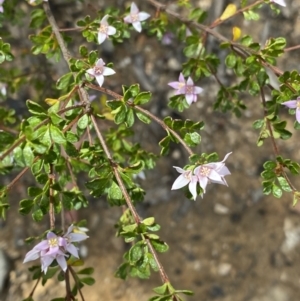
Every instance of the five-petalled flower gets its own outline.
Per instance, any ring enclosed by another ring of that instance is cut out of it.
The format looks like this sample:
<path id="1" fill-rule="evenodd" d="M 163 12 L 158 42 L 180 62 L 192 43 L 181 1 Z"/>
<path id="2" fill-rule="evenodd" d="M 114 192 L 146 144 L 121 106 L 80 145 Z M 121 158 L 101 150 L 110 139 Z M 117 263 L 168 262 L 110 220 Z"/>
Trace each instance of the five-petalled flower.
<path id="1" fill-rule="evenodd" d="M 200 94 L 203 90 L 201 87 L 195 86 L 193 81 L 191 77 L 190 76 L 186 82 L 182 73 L 180 73 L 179 77 L 179 81 L 173 82 L 168 83 L 168 85 L 175 89 L 176 89 L 175 95 L 185 95 L 185 98 L 188 104 L 192 105 L 190 104 L 197 101 L 197 94 Z"/>
<path id="2" fill-rule="evenodd" d="M 286 5 L 285 0 L 271 0 L 271 2 L 273 2 L 284 7 L 286 7 Z"/>
<path id="3" fill-rule="evenodd" d="M 99 44 L 103 43 L 108 37 L 110 35 L 114 35 L 116 32 L 116 28 L 108 24 L 107 20 L 109 17 L 109 15 L 105 15 L 100 22 L 100 26 L 98 30 L 98 40 Z"/>
<path id="4" fill-rule="evenodd" d="M 226 160 L 231 153 L 228 153 L 222 161 L 218 162 L 214 162 L 201 165 L 197 167 L 193 170 L 185 170 L 175 166 L 174 167 L 181 175 L 176 179 L 171 189 L 173 190 L 181 188 L 189 184 L 189 190 L 192 195 L 194 200 L 196 200 L 197 194 L 197 184 L 198 182 L 204 194 L 205 193 L 207 184 L 211 183 L 215 183 L 224 185 L 228 186 L 228 185 L 225 179 L 225 175 L 230 175 L 230 171 L 228 169 L 225 165 Z M 200 195 L 203 197 L 203 194 Z"/>
<path id="5" fill-rule="evenodd" d="M 47 232 L 47 239 L 42 241 L 36 245 L 33 249 L 26 254 L 23 263 L 41 258 L 41 267 L 46 275 L 48 268 L 55 259 L 63 271 L 67 271 L 67 260 L 66 262 L 67 253 L 69 253 L 75 257 L 79 259 L 78 251 L 72 242 L 78 242 L 84 240 L 89 237 L 83 233 L 73 233 L 74 227 L 72 224 L 68 229 L 67 233 L 63 236 L 58 236 L 52 232 Z"/>
<path id="6" fill-rule="evenodd" d="M 101 87 L 104 81 L 104 76 L 109 76 L 115 74 L 115 71 L 112 69 L 108 67 L 105 67 L 105 65 L 104 61 L 100 58 L 96 63 L 96 64 L 94 67 L 87 70 L 87 73 L 92 76 L 95 77 L 100 87 Z"/>
<path id="7" fill-rule="evenodd" d="M 298 98 L 296 100 L 292 100 L 288 101 L 282 103 L 282 105 L 284 105 L 291 109 L 296 109 L 296 119 L 299 124 L 300 122 L 300 97 L 296 97 Z"/>
<path id="8" fill-rule="evenodd" d="M 134 2 L 132 2 L 130 10 L 130 14 L 128 16 L 124 17 L 124 21 L 127 23 L 131 23 L 136 30 L 136 31 L 141 32 L 142 30 L 141 21 L 143 21 L 149 18 L 150 16 L 148 13 L 144 12 L 140 12 L 138 8 Z"/>

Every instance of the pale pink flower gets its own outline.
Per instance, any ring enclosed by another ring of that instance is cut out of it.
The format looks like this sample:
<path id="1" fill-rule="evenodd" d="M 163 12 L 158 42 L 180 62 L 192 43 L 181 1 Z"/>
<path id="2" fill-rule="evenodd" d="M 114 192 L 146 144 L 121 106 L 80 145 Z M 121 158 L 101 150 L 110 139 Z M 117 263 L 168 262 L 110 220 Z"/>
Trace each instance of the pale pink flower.
<path id="1" fill-rule="evenodd" d="M 285 0 L 271 0 L 271 2 L 273 2 L 281 6 L 286 7 L 286 5 Z"/>
<path id="2" fill-rule="evenodd" d="M 194 200 L 196 200 L 197 194 L 197 183 L 198 179 L 197 176 L 193 175 L 193 174 L 192 170 L 185 170 L 179 167 L 173 166 L 176 170 L 178 172 L 182 174 L 175 180 L 175 181 L 172 186 L 171 190 L 174 190 L 179 189 L 189 184 L 189 191 L 190 191 L 192 195 Z"/>
<path id="3" fill-rule="evenodd" d="M 108 37 L 110 35 L 114 35 L 116 32 L 116 28 L 108 24 L 107 20 L 109 17 L 109 15 L 105 15 L 100 22 L 100 26 L 98 30 L 98 40 L 99 44 L 103 43 Z"/>
<path id="4" fill-rule="evenodd" d="M 127 23 L 131 23 L 136 30 L 136 31 L 141 32 L 142 30 L 141 21 L 143 21 L 149 18 L 150 16 L 148 13 L 144 12 L 140 12 L 138 8 L 134 2 L 132 2 L 131 6 L 130 13 L 128 16 L 124 17 L 124 21 Z"/>
<path id="5" fill-rule="evenodd" d="M 281 104 L 287 106 L 287 107 L 292 109 L 296 109 L 296 119 L 299 124 L 300 122 L 300 97 L 297 97 L 297 100 L 292 100 L 284 102 Z"/>
<path id="6" fill-rule="evenodd" d="M 104 76 L 109 76 L 115 74 L 115 71 L 112 69 L 108 67 L 105 67 L 105 65 L 104 61 L 100 58 L 96 63 L 96 64 L 94 67 L 87 70 L 87 73 L 92 76 L 95 77 L 100 87 L 101 87 L 104 81 Z"/>
<path id="7" fill-rule="evenodd" d="M 62 237 L 58 236 L 52 232 L 48 232 L 47 239 L 42 241 L 38 244 L 30 251 L 26 254 L 23 263 L 41 258 L 41 265 L 42 271 L 46 274 L 48 268 L 55 259 L 63 271 L 67 271 L 67 264 L 66 257 L 69 256 L 65 253 L 69 253 L 75 257 L 79 259 L 78 251 L 72 242 L 78 242 L 84 240 L 89 237 L 84 233 L 73 233 L 77 229 L 72 224 L 68 229 L 67 233 Z"/>
<path id="8" fill-rule="evenodd" d="M 203 90 L 201 87 L 195 86 L 193 81 L 191 77 L 190 76 L 186 82 L 182 73 L 180 73 L 179 77 L 179 81 L 175 82 L 171 82 L 167 84 L 178 91 L 175 92 L 176 95 L 185 95 L 185 99 L 190 106 L 191 104 L 192 103 L 197 101 L 197 94 L 200 94 Z"/>
<path id="9" fill-rule="evenodd" d="M 189 184 L 189 190 L 192 195 L 194 200 L 196 200 L 197 194 L 197 186 L 198 182 L 204 194 L 205 193 L 207 184 L 211 183 L 215 183 L 224 185 L 228 186 L 228 185 L 225 179 L 225 175 L 230 175 L 230 171 L 228 169 L 225 165 L 226 160 L 231 153 L 228 153 L 225 157 L 221 162 L 214 162 L 201 165 L 195 168 L 194 171 L 190 170 L 185 170 L 179 167 L 173 166 L 181 174 L 175 181 L 171 189 L 179 189 Z M 200 195 L 203 197 L 203 194 Z"/>
<path id="10" fill-rule="evenodd" d="M 221 162 L 214 162 L 201 165 L 195 168 L 194 173 L 198 178 L 198 182 L 204 193 L 206 192 L 206 188 L 207 184 L 211 183 L 215 183 L 224 185 L 228 186 L 228 185 L 224 177 L 227 175 L 230 175 L 230 172 L 224 163 L 228 157 L 231 153 L 230 151 L 224 158 Z"/>

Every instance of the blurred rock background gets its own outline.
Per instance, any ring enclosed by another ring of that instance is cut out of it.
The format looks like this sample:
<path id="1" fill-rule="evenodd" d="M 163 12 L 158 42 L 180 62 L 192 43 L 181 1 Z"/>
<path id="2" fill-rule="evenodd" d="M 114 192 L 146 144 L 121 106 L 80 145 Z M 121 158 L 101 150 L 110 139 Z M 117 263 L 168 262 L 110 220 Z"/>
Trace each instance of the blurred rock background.
<path id="1" fill-rule="evenodd" d="M 213 111 L 212 106 L 219 86 L 212 77 L 196 83 L 205 89 L 196 103 L 182 114 L 172 112 L 167 106 L 167 99 L 172 93 L 166 83 L 177 79 L 184 59 L 182 52 L 183 46 L 174 39 L 166 46 L 144 32 L 140 34 L 133 33 L 132 38 L 119 48 L 108 41 L 102 45 L 94 45 L 95 49 L 99 49 L 105 62 L 113 61 L 117 74 L 105 80 L 105 87 L 121 93 L 121 84 L 141 83 L 141 89 L 153 91 L 153 99 L 148 108 L 162 118 L 167 115 L 206 121 L 205 129 L 201 132 L 202 142 L 198 149 L 199 152 L 218 152 L 221 160 L 227 152 L 234 152 L 226 162 L 232 174 L 227 177 L 229 188 L 218 185 L 210 185 L 204 199 L 198 198 L 196 202 L 187 200 L 180 191 L 170 191 L 171 185 L 178 175 L 172 166 L 184 166 L 187 161 L 187 155 L 181 147 L 175 145 L 169 157 L 161 158 L 156 169 L 146 173 L 146 180 L 140 182 L 147 192 L 145 203 L 138 206 L 138 210 L 143 217 L 154 216 L 162 228 L 159 234 L 170 246 L 169 252 L 159 256 L 175 288 L 193 290 L 195 295 L 186 299 L 190 301 L 208 300 L 235 301 L 299 301 L 300 288 L 300 206 L 291 207 L 293 196 L 286 194 L 280 199 L 263 196 L 260 181 L 263 161 L 274 158 L 270 140 L 258 149 L 256 145 L 257 133 L 252 127 L 253 120 L 262 118 L 263 114 L 259 98 L 246 96 L 244 100 L 248 108 L 240 119 L 231 115 Z M 81 246 L 86 258 L 86 266 L 94 266 L 96 285 L 84 288 L 84 295 L 87 301 L 109 300 L 130 301 L 146 300 L 153 295 L 152 288 L 160 285 L 159 275 L 153 274 L 149 282 L 136 279 L 124 281 L 113 277 L 116 268 L 122 263 L 122 255 L 127 248 L 121 239 L 115 237 L 114 225 L 121 213 L 119 208 L 110 208 L 104 199 L 91 200 L 90 208 L 79 212 L 79 217 L 87 219 L 90 238 Z M 27 196 L 26 188 L 33 180 L 27 175 L 15 187 L 9 197 L 11 207 L 5 222 L 1 221 L 0 236 L 0 300 L 13 301 L 28 297 L 34 285 L 27 270 L 28 266 L 21 263 L 29 247 L 24 244 L 25 237 L 37 235 L 48 228 L 47 220 L 38 225 L 33 223 L 29 217 L 23 217 L 18 214 L 18 201 Z M 282 8 L 280 16 L 275 16 L 267 6 L 262 11 L 261 20 L 257 22 L 244 21 L 241 16 L 228 21 L 217 30 L 231 38 L 231 26 L 240 26 L 245 34 L 252 34 L 257 42 L 264 44 L 267 37 L 286 37 L 288 47 L 300 44 L 299 0 L 286 0 L 288 8 Z M 23 70 L 32 76 L 41 76 L 44 80 L 55 81 L 68 69 L 64 63 L 50 65 L 42 55 L 31 57 L 24 63 L 21 54 L 29 51 L 31 43 L 28 39 L 29 30 L 26 26 L 19 28 L 6 24 L 4 28 L 12 33 L 11 41 L 16 64 L 22 64 Z M 76 1 L 50 0 L 55 15 L 61 28 L 74 27 L 76 20 L 85 15 L 95 16 L 97 10 L 113 4 L 124 10 L 131 2 L 121 0 L 80 2 Z M 160 152 L 157 144 L 164 134 L 157 124 L 152 123 L 148 128 L 137 122 L 135 139 L 149 151 Z M 34 300 L 42 301 L 57 297 L 64 291 L 63 285 L 51 279 L 44 287 L 38 285 Z M 229 1 L 221 0 L 193 0 L 193 5 L 209 11 L 209 20 L 212 21 L 222 13 Z M 32 87 L 27 86 L 14 95 L 8 95 L 11 101 L 0 104 L 14 107 L 20 115 L 24 114 L 24 103 L 28 97 L 34 99 L 35 93 Z M 295 132 L 292 139 L 282 142 L 278 141 L 282 155 L 300 163 L 299 134 Z M 285 54 L 279 61 L 279 67 L 285 70 L 299 69 L 299 50 Z M 219 75 L 224 84 L 232 84 L 236 77 L 227 70 L 220 68 Z M 226 53 L 222 53 L 214 39 L 209 39 L 209 48 L 224 61 Z M 154 15 L 154 10 L 144 1 L 135 1 L 141 9 Z M 288 119 L 289 129 L 293 132 L 294 118 L 283 109 L 281 113 Z M 69 33 L 76 41 L 80 41 L 79 32 Z M 78 50 L 75 41 L 71 46 L 73 55 Z M 11 179 L 1 177 L 1 184 L 9 183 Z M 295 185 L 299 185 L 299 179 L 291 178 Z M 21 3 L 27 11 L 29 16 L 29 7 Z M 51 97 L 51 89 L 44 94 Z"/>

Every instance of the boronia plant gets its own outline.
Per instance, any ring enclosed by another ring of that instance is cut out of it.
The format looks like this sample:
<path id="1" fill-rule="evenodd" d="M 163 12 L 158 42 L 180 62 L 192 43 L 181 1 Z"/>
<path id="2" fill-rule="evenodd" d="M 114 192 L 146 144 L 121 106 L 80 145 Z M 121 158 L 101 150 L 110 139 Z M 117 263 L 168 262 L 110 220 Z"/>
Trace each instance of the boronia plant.
<path id="1" fill-rule="evenodd" d="M 18 181 L 27 173 L 31 173 L 36 181 L 36 185 L 28 187 L 28 198 L 19 200 L 19 214 L 25 215 L 31 214 L 33 224 L 49 218 L 49 229 L 38 237 L 28 237 L 31 250 L 25 255 L 24 264 L 28 265 L 33 261 L 40 266 L 30 268 L 34 281 L 44 283 L 53 276 L 66 283 L 66 294 L 54 300 L 86 300 L 82 292 L 83 285 L 93 285 L 92 268 L 77 269 L 78 262 L 83 263 L 78 251 L 78 242 L 89 238 L 84 221 L 74 220 L 72 224 L 58 224 L 56 217 L 66 210 L 78 210 L 89 206 L 88 195 L 98 198 L 104 195 L 110 206 L 120 206 L 120 219 L 116 222 L 118 236 L 131 246 L 124 256 L 124 260 L 116 272 L 116 276 L 124 279 L 129 276 L 148 279 L 152 271 L 159 273 L 162 284 L 154 289 L 155 294 L 149 301 L 183 301 L 183 296 L 193 294 L 189 290 L 175 288 L 160 261 L 158 253 L 168 251 L 168 245 L 156 233 L 160 228 L 153 217 L 142 218 L 137 212 L 136 204 L 143 201 L 145 192 L 136 179 L 145 176 L 144 170 L 153 169 L 158 158 L 168 156 L 171 144 L 181 144 L 190 159 L 184 167 L 173 166 L 179 174 L 169 189 L 183 189 L 187 198 L 198 202 L 200 196 L 205 200 L 206 186 L 220 184 L 228 186 L 225 178 L 236 171 L 228 168 L 225 164 L 233 162 L 238 149 L 222 152 L 222 162 L 216 153 L 200 153 L 194 150 L 201 142 L 200 130 L 204 127 L 203 121 L 182 120 L 167 116 L 162 120 L 147 108 L 154 91 L 142 91 L 138 82 L 122 86 L 122 94 L 107 88 L 106 83 L 118 74 L 118 68 L 113 65 L 114 61 L 105 63 L 101 56 L 101 47 L 106 40 L 110 40 L 116 47 L 121 47 L 124 42 L 140 34 L 157 39 L 167 44 L 175 37 L 182 43 L 185 60 L 177 79 L 170 76 L 166 89 L 174 94 L 168 99 L 162 99 L 174 112 L 181 112 L 204 100 L 202 94 L 206 89 L 202 79 L 213 77 L 220 86 L 212 109 L 232 113 L 240 118 L 246 106 L 241 100 L 241 95 L 246 93 L 261 98 L 262 119 L 252 121 L 258 135 L 257 145 L 261 147 L 267 138 L 273 143 L 274 159 L 263 164 L 262 180 L 263 192 L 280 198 L 283 190 L 291 194 L 294 205 L 300 198 L 300 192 L 290 178 L 290 174 L 299 175 L 300 165 L 291 159 L 282 157 L 277 146 L 277 139 L 287 140 L 294 134 L 286 129 L 287 121 L 283 119 L 284 105 L 292 115 L 296 114 L 294 125 L 295 132 L 300 129 L 300 76 L 298 72 L 281 70 L 276 66 L 277 60 L 283 53 L 300 47 L 287 48 L 285 37 L 269 38 L 264 46 L 257 43 L 251 36 L 243 35 L 243 28 L 233 27 L 230 36 L 223 35 L 215 29 L 222 27 L 226 21 L 240 15 L 252 23 L 259 18 L 260 9 L 268 7 L 275 14 L 279 14 L 281 8 L 290 5 L 284 1 L 259 0 L 255 1 L 241 0 L 239 5 L 229 4 L 219 18 L 210 25 L 206 18 L 206 12 L 192 5 L 192 1 L 173 1 L 172 5 L 154 0 L 139 1 L 97 10 L 97 17 L 81 16 L 74 28 L 59 28 L 52 11 L 52 0 L 0 0 L 0 20 L 2 28 L 6 24 L 21 24 L 21 12 L 24 7 L 30 12 L 30 27 L 35 33 L 29 36 L 32 45 L 31 52 L 35 55 L 45 55 L 51 65 L 66 61 L 69 70 L 58 79 L 50 95 L 43 96 L 43 87 L 36 85 L 36 101 L 27 100 L 26 105 L 28 113 L 21 121 L 16 115 L 14 109 L 0 108 L 0 170 L 2 175 L 17 174 L 9 184 L 1 187 L 0 196 L 0 214 L 3 219 L 10 206 L 10 192 Z M 14 61 L 8 33 L 0 38 L 0 64 L 1 98 L 5 99 L 8 93 L 17 92 L 26 82 L 26 78 L 17 81 L 13 70 Z M 158 124 L 165 136 L 159 143 L 161 150 L 160 155 L 149 152 L 130 139 L 135 130 L 134 124 L 139 122 L 147 125 L 153 122 Z M 212 37 L 227 54 L 225 60 L 226 68 L 230 69 L 237 79 L 235 85 L 227 87 L 218 76 L 218 69 L 223 62 L 206 48 L 208 37 Z M 68 46 L 71 39 L 67 34 L 72 31 L 85 39 L 85 43 L 77 46 L 78 52 L 71 56 Z M 95 90 L 108 98 L 100 111 L 95 109 L 92 102 Z M 76 183 L 79 175 L 86 174 L 86 181 L 84 190 Z M 26 301 L 34 301 L 35 284 Z M 267 89 L 271 92 L 271 99 L 266 100 L 265 94 Z"/>

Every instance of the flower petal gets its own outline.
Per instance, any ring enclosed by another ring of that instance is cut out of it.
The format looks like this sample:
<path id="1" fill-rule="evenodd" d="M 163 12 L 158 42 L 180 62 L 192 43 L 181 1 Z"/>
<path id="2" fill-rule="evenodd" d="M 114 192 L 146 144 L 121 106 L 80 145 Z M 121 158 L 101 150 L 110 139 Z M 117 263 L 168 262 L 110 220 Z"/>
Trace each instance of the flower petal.
<path id="1" fill-rule="evenodd" d="M 32 249 L 34 250 L 29 251 L 25 256 L 23 263 L 25 263 L 29 261 L 32 261 L 38 259 L 40 256 L 40 251 L 36 249 Z"/>
<path id="2" fill-rule="evenodd" d="M 287 106 L 289 108 L 296 108 L 297 106 L 297 102 L 299 101 L 295 100 L 289 100 L 291 101 L 287 101 L 280 104 Z"/>
<path id="3" fill-rule="evenodd" d="M 104 42 L 107 37 L 107 35 L 101 32 L 98 32 L 98 43 L 100 44 Z"/>
<path id="4" fill-rule="evenodd" d="M 187 85 L 192 86 L 194 86 L 194 83 L 191 77 L 189 77 L 187 81 Z"/>
<path id="5" fill-rule="evenodd" d="M 68 236 L 68 237 L 71 243 L 72 242 L 77 242 L 82 241 L 90 237 L 83 233 L 70 233 Z"/>
<path id="6" fill-rule="evenodd" d="M 103 24 L 107 25 L 107 20 L 109 16 L 110 15 L 106 15 L 101 19 L 100 24 Z"/>
<path id="7" fill-rule="evenodd" d="M 296 111 L 296 119 L 299 124 L 300 122 L 300 109 L 299 107 Z"/>
<path id="8" fill-rule="evenodd" d="M 86 71 L 89 75 L 94 76 L 95 76 L 94 68 L 91 68 Z"/>
<path id="9" fill-rule="evenodd" d="M 132 14 L 136 14 L 139 13 L 139 9 L 138 8 L 134 2 L 132 2 L 131 5 L 130 13 Z"/>
<path id="10" fill-rule="evenodd" d="M 112 35 L 116 34 L 116 28 L 112 26 L 109 26 L 108 28 L 107 35 Z"/>
<path id="11" fill-rule="evenodd" d="M 207 177 L 199 176 L 198 179 L 200 187 L 202 188 L 204 193 L 206 192 L 206 187 L 208 183 L 208 179 Z"/>
<path id="12" fill-rule="evenodd" d="M 138 17 L 139 21 L 143 21 L 149 18 L 150 16 L 151 15 L 145 12 L 140 12 L 139 14 L 138 12 Z"/>
<path id="13" fill-rule="evenodd" d="M 102 75 L 99 75 L 95 76 L 98 83 L 100 87 L 101 87 L 104 81 L 104 76 Z"/>
<path id="14" fill-rule="evenodd" d="M 142 31 L 142 27 L 140 22 L 138 21 L 132 23 L 133 27 L 137 30 L 135 31 L 141 32 Z"/>
<path id="15" fill-rule="evenodd" d="M 115 74 L 116 72 L 112 69 L 108 67 L 104 67 L 103 74 L 102 72 L 103 76 L 109 76 Z"/>
<path id="16" fill-rule="evenodd" d="M 131 15 L 129 15 L 123 18 L 123 19 L 125 23 L 132 23 L 132 20 Z"/>
<path id="17" fill-rule="evenodd" d="M 194 94 L 198 94 L 202 93 L 203 89 L 201 87 L 195 86 L 194 89 Z"/>
<path id="18" fill-rule="evenodd" d="M 175 168 L 178 173 L 183 173 L 187 171 L 179 167 L 175 166 L 172 167 Z"/>
<path id="19" fill-rule="evenodd" d="M 192 195 L 193 195 L 193 199 L 196 200 L 197 196 L 197 177 L 193 177 L 196 178 L 192 180 L 189 184 L 189 190 Z"/>
<path id="20" fill-rule="evenodd" d="M 73 244 L 69 244 L 66 249 L 70 254 L 77 258 L 79 258 L 78 250 L 77 249 Z"/>
<path id="21" fill-rule="evenodd" d="M 171 190 L 174 190 L 179 189 L 187 185 L 190 181 L 189 179 L 182 174 L 182 175 L 179 176 L 175 181 L 172 186 Z"/>
<path id="22" fill-rule="evenodd" d="M 186 94 L 185 97 L 188 104 L 191 105 L 192 103 L 193 101 L 194 103 L 194 95 L 192 94 Z"/>
<path id="23" fill-rule="evenodd" d="M 61 268 L 64 272 L 67 270 L 67 263 L 65 257 L 66 256 L 59 255 L 61 256 L 57 256 L 56 259 L 57 262 Z"/>

